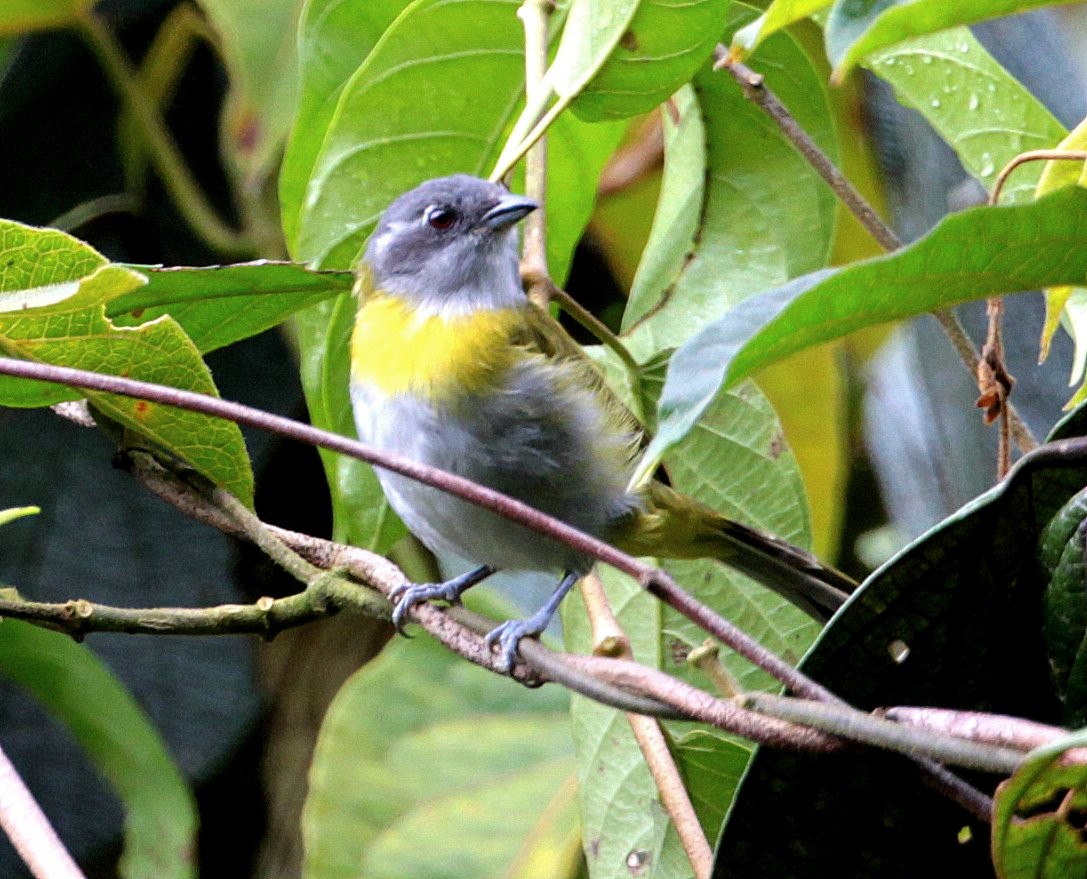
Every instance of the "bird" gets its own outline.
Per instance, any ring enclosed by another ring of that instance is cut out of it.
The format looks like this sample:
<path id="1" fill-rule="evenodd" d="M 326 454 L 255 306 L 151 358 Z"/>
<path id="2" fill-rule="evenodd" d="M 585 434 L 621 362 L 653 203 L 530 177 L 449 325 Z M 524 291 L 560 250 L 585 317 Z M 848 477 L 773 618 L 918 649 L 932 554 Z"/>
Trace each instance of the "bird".
<path id="1" fill-rule="evenodd" d="M 816 618 L 828 619 L 855 585 L 851 579 L 786 541 L 727 518 L 655 478 L 638 488 L 629 485 L 641 439 L 636 422 L 607 390 L 600 374 L 548 314 L 525 296 L 519 272 L 518 223 L 541 205 L 498 184 L 462 173 L 428 180 L 395 199 L 383 212 L 356 268 L 357 313 L 350 343 L 350 396 L 358 437 L 367 444 L 456 474 L 506 494 L 634 555 L 673 558 L 716 558 L 776 590 Z M 485 636 L 503 671 L 513 668 L 520 639 L 541 634 L 569 589 L 591 568 L 592 558 L 481 507 L 380 467 L 376 473 L 389 504 L 415 536 L 437 556 L 454 555 L 475 565 L 467 573 L 439 583 L 406 583 L 392 593 L 392 620 L 401 633 L 412 606 L 434 599 L 457 604 L 463 592 L 498 570 L 555 572 L 561 580 L 543 606 L 527 618 L 505 621 Z"/>

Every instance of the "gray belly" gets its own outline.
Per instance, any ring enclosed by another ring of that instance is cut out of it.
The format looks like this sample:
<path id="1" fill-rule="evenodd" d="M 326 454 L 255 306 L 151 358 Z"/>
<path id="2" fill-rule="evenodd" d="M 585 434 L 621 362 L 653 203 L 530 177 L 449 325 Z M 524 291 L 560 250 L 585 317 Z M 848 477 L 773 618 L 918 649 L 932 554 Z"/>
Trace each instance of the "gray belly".
<path id="1" fill-rule="evenodd" d="M 510 374 L 505 390 L 438 409 L 413 397 L 386 395 L 365 386 L 353 383 L 351 392 L 360 439 L 375 446 L 457 474 L 517 498 L 591 534 L 606 537 L 610 526 L 632 509 L 634 502 L 626 490 L 629 441 L 612 427 L 586 391 L 557 384 L 551 367 L 533 363 Z M 426 546 L 438 554 L 450 553 L 477 564 L 517 570 L 588 570 L 589 562 L 583 555 L 481 508 L 380 468 L 376 471 L 392 507 Z"/>

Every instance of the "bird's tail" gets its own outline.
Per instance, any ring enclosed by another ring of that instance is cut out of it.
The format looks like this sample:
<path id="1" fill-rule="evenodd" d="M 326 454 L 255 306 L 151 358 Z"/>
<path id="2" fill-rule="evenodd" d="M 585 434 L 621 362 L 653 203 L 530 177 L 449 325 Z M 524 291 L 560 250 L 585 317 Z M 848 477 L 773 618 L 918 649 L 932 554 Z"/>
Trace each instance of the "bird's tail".
<path id="1" fill-rule="evenodd" d="M 712 558 L 747 575 L 776 592 L 816 619 L 827 620 L 858 584 L 846 575 L 822 563 L 810 553 L 779 538 L 729 519 L 690 497 L 676 491 L 655 480 L 643 490 L 643 506 L 613 539 L 618 547 L 631 554 L 680 559 Z"/>

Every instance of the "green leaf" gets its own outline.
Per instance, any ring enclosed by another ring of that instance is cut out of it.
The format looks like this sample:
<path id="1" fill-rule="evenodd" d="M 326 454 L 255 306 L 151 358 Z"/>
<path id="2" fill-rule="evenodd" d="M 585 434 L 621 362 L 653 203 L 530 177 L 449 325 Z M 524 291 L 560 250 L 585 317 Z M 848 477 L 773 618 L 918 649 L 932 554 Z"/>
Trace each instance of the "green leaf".
<path id="1" fill-rule="evenodd" d="M 222 125 L 224 152 L 233 162 L 243 186 L 258 187 L 271 174 L 278 160 L 295 112 L 298 80 L 297 27 L 303 0 L 198 0 L 218 35 L 218 47 L 226 64 L 230 86 L 223 110 Z"/>
<path id="2" fill-rule="evenodd" d="M 959 0 L 951 4 L 942 0 L 836 0 L 826 23 L 826 37 L 828 56 L 839 78 L 872 53 L 912 37 L 922 36 L 987 19 L 1024 12 L 1037 7 L 1059 5 L 1052 0 Z"/>
<path id="3" fill-rule="evenodd" d="M 558 49 L 543 81 L 561 98 L 570 100 L 577 96 L 604 65 L 620 43 L 640 8 L 647 0 L 613 0 L 604 4 L 593 0 L 571 0 Z"/>
<path id="4" fill-rule="evenodd" d="M 752 52 L 765 40 L 778 31 L 797 21 L 807 17 L 829 5 L 833 0 L 773 0 L 764 13 L 752 22 L 734 33 L 731 44 L 731 53 L 736 57 L 741 59 Z"/>
<path id="5" fill-rule="evenodd" d="M 298 48 L 300 74 L 298 108 L 280 172 L 280 204 L 285 237 L 292 251 L 296 251 L 298 227 L 304 195 L 315 161 L 336 108 L 340 92 L 369 54 L 384 32 L 411 0 L 306 0 L 299 27 Z"/>
<path id="6" fill-rule="evenodd" d="M 300 374 L 311 422 L 316 426 L 347 436 L 356 436 L 356 431 L 349 391 L 349 340 L 356 313 L 356 303 L 353 296 L 342 295 L 332 300 L 326 300 L 298 315 L 296 319 L 300 357 Z M 334 540 L 385 553 L 406 531 L 386 500 L 372 468 L 358 460 L 320 449 L 332 500 Z"/>
<path id="7" fill-rule="evenodd" d="M 722 319 L 708 325 L 673 355 L 661 400 L 658 432 L 645 455 L 645 461 L 655 460 L 689 431 L 722 386 L 726 386 L 789 354 L 868 326 L 914 316 L 970 300 L 1056 284 L 1081 282 L 1087 275 L 1087 190 L 1071 186 L 1032 204 L 976 208 L 948 216 L 925 237 L 894 253 L 835 269 L 813 273 L 740 303 Z"/>
<path id="8" fill-rule="evenodd" d="M 310 774 L 309 794 L 302 817 L 306 851 L 303 879 L 374 879 L 525 875 L 508 870 L 522 861 L 535 835 L 547 845 L 536 853 L 558 879 L 573 873 L 577 852 L 571 838 L 577 822 L 571 806 L 573 769 L 565 692 L 556 686 L 530 691 L 467 663 L 428 637 L 413 640 L 393 639 L 380 656 L 350 678 L 333 701 L 323 723 Z"/>
<path id="9" fill-rule="evenodd" d="M 1068 499 L 1087 483 L 1087 444 L 1081 439 L 1067 445 L 1044 448 L 1018 462 L 1009 477 L 929 531 L 871 576 L 829 624 L 801 665 L 802 671 L 860 710 L 899 705 L 936 705 L 955 710 L 980 710 L 1052 723 L 1060 711 L 1049 677 L 1041 629 L 1042 580 L 1035 555 L 1041 531 Z M 987 826 L 926 786 L 912 766 L 891 756 L 872 753 L 850 755 L 848 766 L 821 754 L 798 754 L 761 748 L 743 781 L 718 848 L 717 879 L 762 875 L 787 877 L 877 875 L 891 879 L 914 877 L 935 862 L 956 877 L 992 877 Z M 1085 432 L 1087 411 L 1082 407 L 1060 425 L 1051 440 L 1065 439 Z M 959 830 L 970 827 L 971 842 L 959 842 Z M 768 809 L 774 809 L 774 822 L 764 820 Z"/>
<path id="10" fill-rule="evenodd" d="M 346 271 L 314 271 L 294 263 L 261 262 L 197 268 L 167 268 L 131 267 L 147 276 L 145 285 L 111 300 L 106 307 L 106 314 L 117 326 L 139 326 L 167 313 L 180 325 L 201 352 L 206 353 L 271 328 L 296 312 L 336 295 L 351 291 L 354 275 Z"/>
<path id="11" fill-rule="evenodd" d="M 566 280 L 575 249 L 583 234 L 595 207 L 598 183 L 604 168 L 624 136 L 627 125 L 623 122 L 588 124 L 567 112 L 558 117 L 548 132 L 548 169 L 546 199 L 547 229 L 547 251 L 549 271 L 555 283 L 561 286 Z"/>
<path id="12" fill-rule="evenodd" d="M 1073 365 L 1069 384 L 1074 384 L 1082 379 L 1087 358 L 1087 288 L 1062 285 L 1046 290 L 1046 320 L 1041 334 L 1039 360 L 1043 362 L 1047 358 L 1052 339 L 1059 323 L 1064 325 L 1074 343 Z M 1076 185 L 1087 187 L 1087 164 L 1082 161 L 1060 160 L 1047 162 L 1038 181 L 1037 192 L 1039 196 L 1066 185 Z M 1058 149 L 1081 151 L 1087 148 L 1087 119 L 1085 119 L 1058 145 Z M 1079 388 L 1068 405 L 1069 408 L 1087 396 L 1087 381 Z"/>
<path id="13" fill-rule="evenodd" d="M 665 461 L 670 479 L 677 488 L 732 517 L 805 546 L 811 545 L 810 526 L 800 474 L 771 407 L 752 382 L 721 396 L 683 444 Z M 636 746 L 620 714 L 574 699 L 575 728 L 584 734 L 577 738 L 587 839 L 608 839 L 615 852 L 653 845 L 674 845 L 652 813 L 632 818 L 623 806 L 654 794 L 642 791 L 653 789 Z M 778 654 L 797 660 L 813 641 L 819 629 L 813 621 L 776 594 L 714 561 L 664 561 L 660 564 L 691 594 L 732 620 Z M 691 649 L 702 644 L 706 634 L 670 609 L 652 602 L 632 582 L 602 570 L 613 605 L 640 661 L 659 667 L 699 688 L 711 685 L 702 672 L 692 669 L 685 660 Z M 692 744 L 691 761 L 711 773 L 700 786 L 699 817 L 713 839 L 752 748 L 725 740 L 712 731 Z M 746 689 L 779 689 L 778 683 L 729 652 L 721 659 Z M 571 599 L 563 614 L 570 649 L 578 651 L 590 648 L 582 609 Z M 614 355 L 593 349 L 592 353 L 614 387 L 626 377 Z M 640 381 L 650 404 L 661 383 L 661 366 L 644 369 Z M 599 775 L 595 760 L 615 767 L 630 791 L 615 792 L 616 774 Z M 668 725 L 675 736 L 685 736 L 692 730 L 689 723 Z M 601 853 L 601 871 L 618 863 Z M 707 750 L 722 761 L 709 767 Z M 602 805 L 606 799 L 624 799 L 613 806 Z M 682 742 L 676 757 L 685 764 Z M 626 399 L 621 383 L 616 390 Z"/>
<path id="14" fill-rule="evenodd" d="M 87 245 L 55 230 L 40 230 L 9 221 L 0 221 L 0 350 L 10 356 L 129 377 L 215 395 L 215 385 L 195 346 L 176 323 L 166 315 L 136 327 L 116 327 L 105 315 L 106 304 L 145 283 L 143 275 L 111 263 Z M 76 393 L 55 385 L 8 378 L 0 381 L 0 406 L 36 407 L 85 396 L 100 412 L 158 448 L 175 455 L 248 504 L 252 502 L 252 473 L 240 429 L 233 423 L 145 401 L 95 392 Z"/>
<path id="15" fill-rule="evenodd" d="M 26 506 L 22 507 L 17 507 L 0 510 L 0 525 L 5 525 L 18 519 L 39 514 L 41 511 L 39 507 L 35 506 Z"/>
<path id="16" fill-rule="evenodd" d="M 34 30 L 68 26 L 73 24 L 94 4 L 95 0 L 5 0 L 0 10 L 0 36 L 17 35 Z"/>
<path id="17" fill-rule="evenodd" d="M 994 862 L 1000 879 L 1058 879 L 1087 873 L 1087 847 L 1077 817 L 1087 809 L 1087 767 L 1080 763 L 1062 763 L 1062 758 L 1070 749 L 1087 747 L 1087 732 L 1080 730 L 1057 741 L 1032 751 L 1019 769 L 998 787 L 994 805 L 992 842 Z"/>
<path id="18" fill-rule="evenodd" d="M 460 171 L 482 175 L 505 130 L 523 88 L 521 34 L 514 0 L 416 0 L 391 26 L 342 91 L 306 187 L 294 249 L 295 258 L 331 269 L 351 266 L 381 212 L 397 196 L 430 178 Z M 477 84 L 486 82 L 485 101 Z"/>
<path id="19" fill-rule="evenodd" d="M 591 879 L 627 879 L 631 874 L 630 863 L 652 865 L 652 875 L 686 877 L 691 870 L 672 824 L 659 801 L 659 795 L 624 713 L 576 695 L 571 699 L 571 715 L 576 752 L 583 841 Z M 629 637 L 636 660 L 657 669 L 661 665 L 660 646 L 661 604 L 631 580 L 607 567 L 598 570 L 620 625 Z M 562 606 L 564 638 L 568 649 L 583 653 L 592 648 L 587 616 L 579 597 L 572 597 Z"/>
<path id="20" fill-rule="evenodd" d="M 967 171 L 990 190 L 998 172 L 1014 157 L 1025 150 L 1054 147 L 1067 133 L 1051 113 L 992 57 L 966 28 L 956 29 L 903 42 L 890 49 L 875 53 L 865 62 L 872 72 L 892 86 L 899 101 L 921 113 L 955 152 Z M 1032 199 L 1042 163 L 1031 163 L 1017 170 L 1004 189 L 1001 201 L 1012 202 Z"/>
<path id="21" fill-rule="evenodd" d="M 754 750 L 749 742 L 730 739 L 718 731 L 697 729 L 685 733 L 675 742 L 675 751 L 684 782 L 701 823 L 703 831 L 711 843 L 716 840 L 730 805 Z"/>
<path id="22" fill-rule="evenodd" d="M 640 350 L 657 351 L 686 342 L 693 330 L 723 315 L 734 303 L 826 264 L 834 235 L 836 206 L 832 193 L 761 109 L 746 100 L 730 78 L 706 65 L 695 78 L 694 89 L 678 94 L 679 128 L 668 123 L 665 173 L 658 212 L 627 308 L 642 318 L 638 324 L 624 316 L 624 328 Z M 835 162 L 839 153 L 834 123 L 821 76 L 799 44 L 789 34 L 778 34 L 765 43 L 754 68 L 767 76 L 768 82 L 799 123 Z M 754 8 L 734 2 L 728 30 L 754 18 Z M 703 131 L 706 168 L 701 166 Z"/>
<path id="23" fill-rule="evenodd" d="M 589 121 L 611 118 L 627 118 L 648 112 L 666 100 L 681 86 L 689 80 L 711 54 L 721 35 L 728 0 L 643 0 L 603 64 L 570 105 L 572 112 Z M 603 12 L 615 6 L 615 2 L 596 6 Z"/>
<path id="24" fill-rule="evenodd" d="M 125 812 L 125 842 L 119 871 L 124 879 L 188 879 L 195 876 L 195 838 L 197 822 L 195 803 L 187 785 L 150 720 L 126 690 L 93 653 L 66 636 L 13 620 L 5 620 L 0 627 L 0 673 L 26 689 L 66 726 L 121 799 Z"/>

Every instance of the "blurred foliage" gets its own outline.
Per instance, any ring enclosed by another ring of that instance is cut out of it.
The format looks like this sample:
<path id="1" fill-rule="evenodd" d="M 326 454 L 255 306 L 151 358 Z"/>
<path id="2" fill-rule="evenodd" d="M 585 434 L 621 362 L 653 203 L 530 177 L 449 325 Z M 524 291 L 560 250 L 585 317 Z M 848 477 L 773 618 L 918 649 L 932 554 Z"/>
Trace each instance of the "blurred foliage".
<path id="1" fill-rule="evenodd" d="M 567 0 L 550 20 L 551 61 L 541 87 L 526 103 L 519 0 L 200 0 L 203 15 L 171 16 L 137 64 L 91 1 L 11 0 L 0 13 L 0 36 L 67 28 L 89 46 L 124 109 L 116 133 L 130 202 L 148 197 L 147 176 L 157 179 L 183 227 L 224 260 L 290 255 L 305 266 L 263 261 L 202 269 L 155 269 L 111 260 L 64 232 L 0 222 L 0 352 L 217 393 L 203 355 L 290 319 L 303 388 L 313 423 L 350 434 L 346 341 L 354 319 L 350 271 L 385 204 L 429 177 L 505 169 L 542 116 L 549 131 L 547 212 L 550 270 L 612 324 L 636 365 L 625 364 L 593 342 L 584 346 L 623 397 L 637 402 L 654 437 L 643 464 L 722 512 L 835 558 L 848 515 L 858 375 L 843 362 L 858 349 L 852 334 L 937 309 L 1026 289 L 1081 287 L 1087 275 L 1087 206 L 1082 167 L 1017 171 L 998 206 L 978 206 L 948 218 L 911 246 L 883 255 L 788 139 L 712 60 L 719 43 L 761 75 L 813 143 L 877 205 L 881 197 L 854 67 L 865 68 L 930 125 L 980 187 L 991 188 L 1002 167 L 1023 150 L 1057 147 L 1067 130 L 964 26 L 1043 2 L 727 2 L 723 0 Z M 691 870 L 623 716 L 577 697 L 568 713 L 557 688 L 529 694 L 467 668 L 434 645 L 398 642 L 346 684 L 325 718 L 305 809 L 306 879 L 347 876 L 625 876 L 685 877 Z M 1068 495 L 1037 512 L 1013 482 L 950 519 L 863 584 L 861 595 L 824 631 L 771 592 L 715 564 L 669 563 L 682 586 L 790 660 L 848 665 L 855 623 L 891 595 L 902 607 L 870 631 L 885 639 L 893 627 L 943 633 L 978 595 L 957 592 L 963 571 L 931 564 L 924 591 L 948 598 L 922 607 L 909 596 L 918 559 L 954 558 L 961 534 L 999 512 L 992 553 L 1009 570 L 1033 572 L 1040 533 Z M 126 707 L 118 684 L 77 650 L 54 650 L 29 638 L 0 670 L 34 689 L 35 665 L 86 685 L 50 690 L 48 708 L 72 728 L 121 794 L 128 812 L 123 876 L 191 875 L 178 852 L 194 833 L 185 790 L 145 718 Z M 711 729 L 668 723 L 669 740 L 707 834 L 725 831 L 716 869 L 722 877 L 742 861 L 731 856 L 772 844 L 751 832 L 756 774 L 770 793 L 797 798 L 824 777 L 802 760 L 791 777 L 753 762 L 751 745 Z M 95 394 L 95 411 L 251 502 L 254 476 L 243 438 L 234 425 Z M 197 40 L 213 44 L 227 84 L 216 145 L 223 191 L 210 198 L 163 117 Z M 1063 610 L 1083 596 L 1083 565 L 1060 566 L 1055 587 L 1023 590 L 1026 666 L 1057 669 L 1049 706 L 1077 691 L 1085 614 Z M 639 660 L 707 688 L 705 677 L 684 662 L 702 634 L 610 571 L 605 581 Z M 336 537 L 386 552 L 404 535 L 368 467 L 324 456 Z M 910 698 L 922 703 L 956 694 L 1012 633 L 979 613 L 970 664 L 945 661 L 951 639 L 940 640 L 938 675 L 918 657 Z M 857 833 L 844 844 L 813 845 L 827 874 L 894 860 L 901 836 Z M 1055 875 L 1054 856 L 1009 818 L 994 850 L 1006 874 Z M 36 383 L 0 381 L 0 406 L 40 408 L 74 396 Z M 844 677 L 868 707 L 902 696 L 874 661 Z M 800 852 L 818 825 L 798 820 L 792 845 L 774 852 L 775 875 L 811 875 Z M 1009 782 L 999 806 L 1005 816 L 1047 797 L 1037 780 Z M 143 743 L 133 773 L 162 773 L 161 798 L 127 776 L 124 743 Z M 774 682 L 731 654 L 723 662 L 746 688 L 775 688 Z M 588 647 L 584 615 L 573 599 L 563 614 L 568 644 Z M 87 693 L 121 706 L 97 727 L 88 723 Z M 1082 870 L 1087 856 L 1070 841 L 1059 853 L 1061 868 Z M 576 776 L 584 863 L 576 858 L 572 779 Z M 70 205 L 69 222 L 94 218 L 102 202 Z M 611 277 L 585 272 L 587 239 Z M 1051 295 L 1055 313 L 1064 303 L 1076 325 L 1075 297 Z M 178 804 L 166 829 L 154 832 L 166 801 Z M 957 875 L 991 868 L 987 850 Z M 1081 778 L 1045 782 L 1081 794 Z M 984 588 L 1000 591 L 999 564 Z M 591 296 L 609 284 L 619 296 Z"/>

